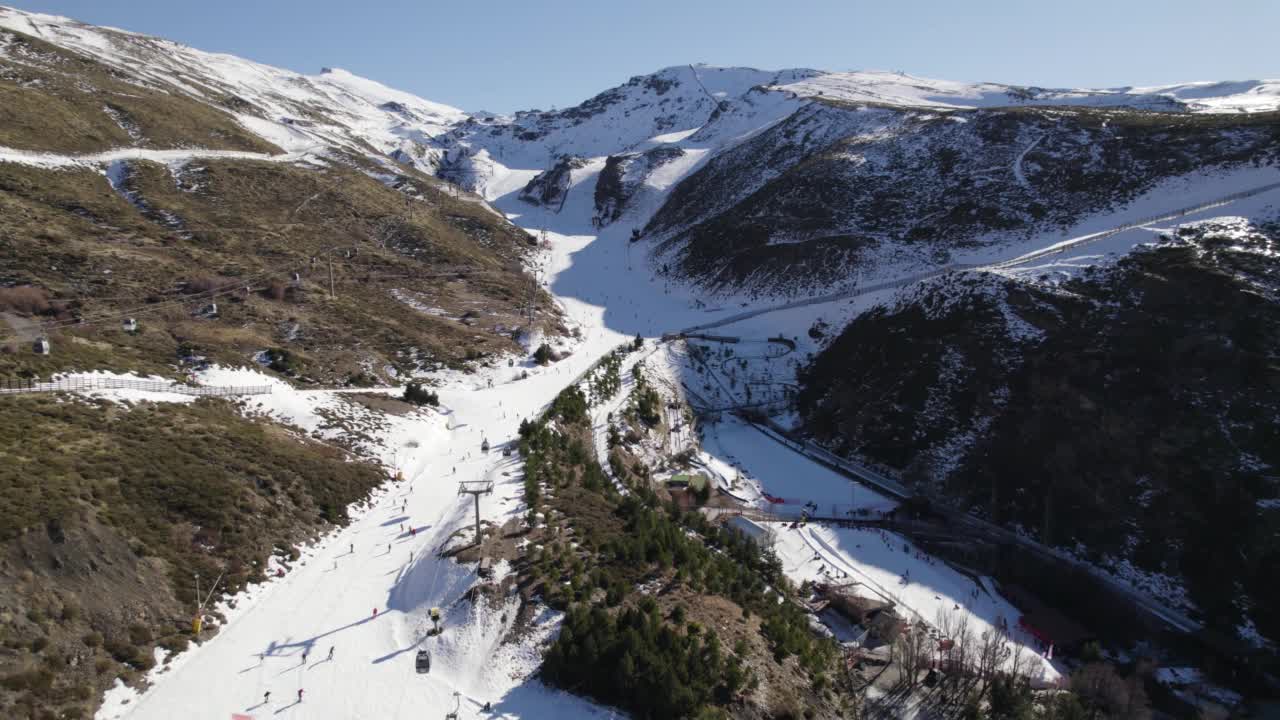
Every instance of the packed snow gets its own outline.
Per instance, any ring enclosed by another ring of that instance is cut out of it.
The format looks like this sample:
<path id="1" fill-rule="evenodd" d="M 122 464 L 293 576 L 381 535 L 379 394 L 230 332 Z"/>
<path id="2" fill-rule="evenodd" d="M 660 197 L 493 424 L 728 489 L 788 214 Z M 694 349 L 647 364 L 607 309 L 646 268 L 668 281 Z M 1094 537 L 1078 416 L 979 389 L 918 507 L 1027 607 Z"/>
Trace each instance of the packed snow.
<path id="1" fill-rule="evenodd" d="M 685 288 L 671 287 L 628 258 L 628 222 L 598 229 L 591 227 L 592 185 L 575 176 L 561 210 L 531 207 L 508 194 L 496 204 L 527 229 L 546 228 L 552 246 L 542 261 L 548 284 L 583 337 L 568 358 L 547 368 L 533 367 L 527 380 L 518 380 L 519 367 L 443 378 L 440 409 L 377 418 L 380 428 L 360 451 L 405 474 L 404 483 L 388 483 L 350 526 L 318 540 L 286 574 L 233 600 L 238 608 L 214 638 L 177 657 L 153 676 L 154 686 L 139 696 L 126 689 L 111 692 L 99 718 L 227 717 L 232 711 L 256 716 L 335 718 L 357 715 L 410 716 L 451 708 L 457 690 L 466 709 L 491 701 L 497 717 L 606 716 L 612 712 L 543 687 L 530 675 L 537 666 L 540 642 L 555 633 L 556 618 L 545 615 L 539 631 L 513 644 L 502 644 L 504 606 L 473 606 L 455 601 L 475 580 L 475 570 L 433 555 L 454 533 L 469 527 L 471 506 L 456 495 L 456 480 L 494 479 L 497 488 L 480 502 L 484 519 L 499 523 L 520 513 L 520 483 L 513 462 L 478 450 L 483 438 L 495 446 L 513 439 L 520 419 L 533 415 L 600 356 L 641 333 L 652 343 L 660 333 L 704 319 L 707 307 Z M 818 578 L 823 565 L 890 593 L 929 622 L 938 609 L 962 608 L 976 625 L 1016 617 L 1016 611 L 985 586 L 937 561 L 894 549 L 900 539 L 867 532 L 808 527 L 802 530 L 773 529 L 789 575 L 798 580 Z M 876 510 L 892 508 L 892 503 L 748 428 L 728 421 L 709 430 L 699 459 L 721 483 L 759 507 L 765 493 L 787 500 Z M 266 413 L 309 434 L 337 441 L 343 431 L 329 422 L 337 408 L 357 419 L 363 414 L 337 392 L 276 389 L 269 395 L 244 398 L 245 411 Z M 849 305 L 841 302 L 758 314 L 737 323 L 755 339 L 780 334 L 801 339 L 814 319 Z M 271 382 L 257 370 L 213 368 L 199 378 L 210 385 Z M 426 639 L 431 606 L 446 608 L 446 633 Z M 414 673 L 413 656 L 419 646 L 433 650 L 433 670 L 424 676 Z M 1041 658 L 1035 670 L 1045 681 L 1055 678 L 1053 666 Z M 401 521 L 416 529 L 408 538 L 398 529 Z"/>
<path id="2" fill-rule="evenodd" d="M 1051 89 L 988 83 L 970 83 L 924 78 L 901 72 L 871 71 L 822 73 L 775 87 L 805 97 L 823 97 L 835 100 L 938 109 L 958 109 L 1028 105 L 1076 105 L 1100 107 L 1132 107 L 1146 110 L 1180 112 L 1260 112 L 1276 110 L 1280 103 L 1280 79 L 1234 82 L 1198 82 L 1160 86 L 1099 89 Z"/>
<path id="3" fill-rule="evenodd" d="M 457 495 L 458 481 L 493 479 L 495 491 L 480 501 L 484 521 L 499 524 L 522 513 L 518 460 L 479 450 L 485 439 L 495 448 L 514 440 L 520 420 L 533 416 L 604 354 L 640 333 L 651 347 L 664 332 L 712 325 L 762 345 L 777 335 L 796 342 L 795 358 L 747 358 L 746 376 L 769 368 L 778 382 L 793 381 L 796 362 L 821 349 L 806 333 L 820 319 L 835 328 L 925 276 L 919 266 L 885 263 L 829 296 L 785 303 L 728 295 L 712 300 L 658 277 L 630 238 L 678 182 L 713 157 L 786 118 L 815 97 L 864 103 L 947 109 L 1026 104 L 1130 105 L 1150 109 L 1198 112 L 1259 111 L 1280 106 L 1280 81 L 1266 81 L 1102 90 L 1053 90 L 933 81 L 887 72 L 837 73 L 678 66 L 636 79 L 564 112 L 472 116 L 339 70 L 303 75 L 128 32 L 96 28 L 63 18 L 0 8 L 0 27 L 27 33 L 94 57 L 146 85 L 199 98 L 222 92 L 244 98 L 262 112 L 237 116 L 242 125 L 281 148 L 282 154 L 124 148 L 82 157 L 0 149 L 0 161 L 54 168 L 88 166 L 119 173 L 122 160 L 154 160 L 176 168 L 195 159 L 225 157 L 282 161 L 305 160 L 332 148 L 377 152 L 466 185 L 527 231 L 546 231 L 551 246 L 539 260 L 545 282 L 579 335 L 568 357 L 546 368 L 528 364 L 435 376 L 442 407 L 396 414 L 372 409 L 337 391 L 300 391 L 255 369 L 212 367 L 197 378 L 204 385 L 269 385 L 271 393 L 241 398 L 244 413 L 265 415 L 384 465 L 389 479 L 368 504 L 352 508 L 352 523 L 308 544 L 298 562 L 273 564 L 284 573 L 223 602 L 218 634 L 157 666 L 144 692 L 120 686 L 108 693 L 99 719 L 270 717 L 325 718 L 438 716 L 460 704 L 465 718 L 492 701 L 495 717 L 611 717 L 616 712 L 542 686 L 534 676 L 543 645 L 558 629 L 558 617 L 543 608 L 529 633 L 504 643 L 514 613 L 511 599 L 473 604 L 459 598 L 477 581 L 475 568 L 436 555 L 471 524 L 471 499 Z M 881 591 L 928 622 L 940 609 L 967 613 L 979 628 L 1018 616 L 986 583 L 903 547 L 903 539 L 885 532 L 808 526 L 771 528 L 789 575 L 798 581 L 841 574 Z M 697 459 L 721 487 L 758 509 L 772 505 L 766 494 L 790 505 L 881 513 L 895 504 L 745 425 L 730 420 L 707 429 Z M 1090 241 L 1113 228 L 1277 180 L 1272 168 L 1199 173 L 1168 181 L 1121 209 L 1083 219 L 1061 237 L 1027 239 L 955 257 L 957 263 L 985 266 L 1035 256 L 999 272 L 1041 273 L 1070 264 L 1086 264 L 1153 239 L 1146 224 Z M 607 156 L 659 147 L 679 148 L 683 153 L 644 176 L 643 194 L 616 223 L 597 228 L 594 188 Z M 525 184 L 562 155 L 580 156 L 561 204 L 551 208 L 532 206 L 518 197 Z M 709 402 L 742 403 L 746 390 L 731 385 L 722 364 L 697 391 Z M 633 357 L 695 386 L 687 361 L 664 350 Z M 1248 216 L 1277 197 L 1273 192 L 1185 217 L 1188 222 L 1227 214 Z M 432 672 L 416 674 L 412 662 L 419 647 L 432 651 Z M 430 607 L 444 610 L 445 633 L 428 637 Z M 1058 672 L 1043 658 L 1035 664 L 1037 677 L 1051 682 Z M 131 401 L 177 398 L 121 396 Z M 1037 255 L 1051 245 L 1063 253 Z M 1024 182 L 1019 160 L 1011 170 Z"/>

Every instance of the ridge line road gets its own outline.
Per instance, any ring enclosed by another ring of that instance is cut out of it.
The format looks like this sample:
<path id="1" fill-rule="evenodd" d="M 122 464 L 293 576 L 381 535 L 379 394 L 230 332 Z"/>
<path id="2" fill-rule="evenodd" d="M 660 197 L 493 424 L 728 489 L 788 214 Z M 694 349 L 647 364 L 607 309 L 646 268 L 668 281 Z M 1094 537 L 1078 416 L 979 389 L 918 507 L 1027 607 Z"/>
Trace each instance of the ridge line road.
<path id="1" fill-rule="evenodd" d="M 1109 229 L 1075 237 L 1007 260 L 990 263 L 974 264 L 952 263 L 936 269 L 874 284 L 767 307 L 746 311 L 710 322 L 685 328 L 679 332 L 685 334 L 717 328 L 779 311 L 840 301 L 896 287 L 902 287 L 957 271 L 987 271 L 1014 267 L 1034 260 L 1105 239 L 1120 233 L 1152 223 L 1173 219 L 1223 205 L 1280 188 L 1280 182 L 1273 182 L 1196 204 L 1119 225 Z"/>

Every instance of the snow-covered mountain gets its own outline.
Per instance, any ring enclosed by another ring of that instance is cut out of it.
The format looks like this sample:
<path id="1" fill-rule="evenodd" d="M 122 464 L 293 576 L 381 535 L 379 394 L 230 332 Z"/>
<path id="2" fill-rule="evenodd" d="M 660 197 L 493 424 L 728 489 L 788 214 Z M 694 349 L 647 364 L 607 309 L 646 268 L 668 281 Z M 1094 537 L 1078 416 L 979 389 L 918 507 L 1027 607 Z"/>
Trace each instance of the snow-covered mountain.
<path id="1" fill-rule="evenodd" d="M 294 152 L 325 147 L 397 157 L 399 152 L 410 154 L 401 158 L 429 166 L 430 161 L 419 153 L 426 142 L 467 118 L 460 110 L 405 93 L 339 69 L 325 69 L 316 75 L 305 75 L 223 54 L 205 52 L 160 38 L 120 30 L 89 25 L 65 18 L 0 7 L 0 27 L 85 55 L 108 67 L 112 74 L 132 84 L 159 91 L 192 97 L 226 112 L 247 129 L 284 150 Z M 19 65 L 29 62 L 11 41 L 0 40 L 0 58 Z"/>
<path id="2" fill-rule="evenodd" d="M 336 151 L 406 164 L 464 185 L 493 201 L 512 194 L 559 206 L 560 192 L 584 182 L 596 192 L 595 222 L 606 225 L 628 214 L 641 225 L 658 212 L 649 232 L 678 263 L 677 274 L 712 287 L 738 287 L 744 273 L 704 268 L 695 258 L 708 252 L 689 233 L 716 225 L 719 216 L 811 158 L 823 158 L 823 185 L 837 192 L 827 203 L 810 187 L 791 190 L 805 195 L 803 211 L 784 200 L 778 229 L 765 243 L 850 244 L 867 219 L 837 212 L 842 206 L 880 202 L 860 191 L 870 168 L 885 168 L 884 156 L 908 157 L 944 151 L 930 136 L 947 127 L 981 167 L 953 163 L 956 176 L 969 176 L 978 189 L 994 179 L 1021 187 L 1038 182 L 1052 156 L 1075 163 L 1072 153 L 1055 153 L 1050 142 L 1027 147 L 1056 126 L 1068 144 L 1086 125 L 1107 123 L 1091 111 L 1159 111 L 1141 122 L 1151 125 L 1194 114 L 1215 116 L 1224 133 L 1246 124 L 1264 134 L 1280 101 L 1280 81 L 1270 80 L 1088 90 L 940 81 L 891 72 L 826 72 L 808 69 L 772 71 L 699 65 L 675 66 L 631 79 L 570 108 L 522 111 L 511 116 L 463 112 L 334 68 L 305 75 L 122 30 L 91 26 L 68 19 L 0 7 L 0 27 L 91 57 L 131 84 L 199 100 L 230 116 L 243 128 L 286 152 Z M 930 202 L 896 209 L 898 229 L 877 235 L 881 254 L 900 255 L 898 231 L 923 233 L 930 219 L 947 215 L 948 209 Z M 801 264 L 857 261 L 857 254 L 825 247 Z M 750 146 L 748 162 L 731 161 L 720 156 L 771 129 L 773 136 Z M 0 48 L 0 57 L 20 67 L 23 55 L 7 40 Z M 999 121 L 961 127 L 979 111 L 999 114 Z M 1075 116 L 1043 108 L 1076 107 Z M 1073 143 L 1094 148 L 1098 137 Z M 1031 108 L 1043 113 L 1030 117 L 1016 113 Z M 1014 213 L 1036 212 L 1025 202 Z M 699 205 L 687 205 L 696 187 Z M 1069 212 L 1096 211 L 1096 203 Z M 762 258 L 745 258 L 739 264 L 754 265 Z M 974 127 L 995 126 L 974 137 Z M 782 273 L 781 285 L 797 280 Z"/>
<path id="3" fill-rule="evenodd" d="M 635 369 L 652 357 L 673 400 L 705 392 L 711 408 L 786 407 L 798 386 L 807 394 L 796 428 L 907 483 L 976 503 L 1005 456 L 1023 468 L 996 509 L 1019 521 L 1045 517 L 1022 478 L 1090 479 L 1056 511 L 1088 524 L 1079 499 L 1107 495 L 1125 508 L 1158 490 L 1202 490 L 1205 473 L 1251 472 L 1258 480 L 1222 510 L 1274 509 L 1275 432 L 1274 364 L 1280 81 L 1078 91 L 928 80 L 895 73 L 673 66 L 620 84 L 570 108 L 502 114 L 461 111 L 333 68 L 308 76 L 139 34 L 0 7 L 0 246 L 12 248 L 0 282 L 48 291 L 65 318 L 51 363 L 143 363 L 163 373 L 177 357 L 225 364 L 248 358 L 267 369 L 205 372 L 203 382 L 276 388 L 246 406 L 332 442 L 346 440 L 385 468 L 404 469 L 409 488 L 387 485 L 376 506 L 228 610 L 222 637 L 156 671 L 157 691 L 141 698 L 119 685 L 103 717 L 170 718 L 197 704 L 210 718 L 230 707 L 269 710 L 263 691 L 309 677 L 307 713 L 400 715 L 501 698 L 501 716 L 567 717 L 591 713 L 529 679 L 560 617 L 540 601 L 474 602 L 472 561 L 437 557 L 473 520 L 453 480 L 495 482 L 481 512 L 485 526 L 538 520 L 516 457 L 476 449 L 518 443 L 519 428 L 579 378 L 596 394 L 593 364 L 622 343 L 647 347 L 611 371 L 639 392 Z M 800 499 L 826 469 L 743 426 L 708 444 L 727 487 Z M 813 533 L 789 533 L 781 547 L 792 580 L 817 580 L 826 563 L 900 584 L 898 560 L 872 559 Z M 194 279 L 219 290 L 219 278 L 187 277 L 195 267 L 237 278 L 220 320 L 179 312 L 144 316 L 141 335 L 71 313 L 177 307 Z M 1095 283 L 1081 267 L 1107 266 L 1191 214 L 1198 223 L 1227 202 L 1249 232 L 1190 239 L 1172 253 L 1141 255 Z M 279 379 L 302 366 L 324 383 L 439 381 L 441 412 L 405 409 L 390 397 L 298 388 Z M 1116 557 L 1168 578 L 1189 557 L 1216 583 L 1212 554 L 1161 554 L 1126 546 L 1127 536 L 1075 537 L 1048 529 L 1043 540 L 1134 552 Z M 924 621 L 980 592 L 967 581 L 903 589 Z M 665 339 L 720 326 L 741 337 L 742 355 L 699 366 L 712 348 Z M 1274 603 L 1272 550 L 1232 569 L 1257 604 Z M 629 396 L 579 419 L 611 472 L 610 433 Z M 112 678 L 82 659 L 81 636 L 63 628 L 57 674 Z M 1162 427 L 1170 407 L 1202 424 L 1214 452 L 1168 452 L 1196 442 Z M 107 637 L 104 649 L 143 670 L 152 642 Z M 1274 637 L 1280 620 L 1239 606 L 1230 619 Z M 1170 523 L 1196 516 L 1197 495 L 1154 504 Z M 411 654 L 424 637 L 435 637 L 432 676 L 416 677 Z M 53 614 L 14 612 L 35 649 Z M 848 478 L 834 473 L 808 501 L 843 502 Z M 340 658 L 307 676 L 306 652 L 336 641 Z M 532 632 L 507 643 L 520 612 L 533 608 Z M 207 682 L 254 655 L 259 662 L 225 684 Z M 542 366 L 526 356 L 545 338 L 558 362 Z M 428 635 L 431 607 L 445 607 L 447 634 Z M 1109 517 L 1108 534 L 1147 520 L 1125 512 Z M 438 190 L 427 174 L 468 188 L 484 199 Z M 1148 483 L 1143 474 L 1186 473 L 1187 483 Z M 64 528 L 31 524 L 52 548 Z M 41 297 L 17 297 L 35 325 Z M 662 458 L 646 454 L 629 465 L 648 473 Z M 167 609 L 151 618 L 164 626 L 187 617 Z M 539 280 L 557 302 L 530 302 Z M 546 235 L 535 245 L 506 219 Z M 1160 338 L 1133 359 L 1134 337 Z M 1014 612 L 998 602 L 986 608 L 988 621 Z M 120 564 L 146 559 L 121 542 Z M 756 444 L 764 464 L 733 457 Z M 1225 511 L 1216 530 L 1247 527 Z M 13 675 L 6 682 L 44 683 L 47 675 Z M 1147 447 L 1121 464 L 1110 451 Z M 1141 537 L 1158 542 L 1166 528 L 1154 523 Z M 698 435 L 682 420 L 667 437 Z M 444 373 L 440 357 L 474 372 Z M 655 271 L 631 263 L 645 249 Z M 1150 429 L 1126 418 L 1137 407 Z"/>
<path id="4" fill-rule="evenodd" d="M 937 109 L 969 109 L 1029 105 L 1052 106 L 1124 107 L 1155 111 L 1205 113 L 1274 111 L 1280 104 L 1280 80 L 1228 82 L 1196 82 L 1161 86 L 1100 89 L 1065 89 L 1007 85 L 995 83 L 966 83 L 922 78 L 899 72 L 862 71 L 855 72 L 822 73 L 774 87 L 804 97 L 821 97 L 839 101 Z"/>

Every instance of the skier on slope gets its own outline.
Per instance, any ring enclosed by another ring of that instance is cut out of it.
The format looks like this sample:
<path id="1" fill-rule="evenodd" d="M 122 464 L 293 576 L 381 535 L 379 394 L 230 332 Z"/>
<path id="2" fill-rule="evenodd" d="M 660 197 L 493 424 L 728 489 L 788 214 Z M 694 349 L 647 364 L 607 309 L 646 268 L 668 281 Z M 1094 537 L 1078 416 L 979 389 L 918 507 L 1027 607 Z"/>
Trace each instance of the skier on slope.
<path id="1" fill-rule="evenodd" d="M 297 696 L 298 698 L 297 703 L 301 703 L 303 699 L 303 693 L 304 693 L 303 689 L 299 688 L 297 692 Z"/>
<path id="2" fill-rule="evenodd" d="M 334 650 L 335 650 L 334 646 L 331 646 L 328 653 L 328 660 L 332 660 L 334 656 Z"/>
<path id="3" fill-rule="evenodd" d="M 264 698 L 263 703 L 264 705 L 269 703 L 269 700 L 271 693 L 270 691 L 266 691 L 264 694 Z"/>

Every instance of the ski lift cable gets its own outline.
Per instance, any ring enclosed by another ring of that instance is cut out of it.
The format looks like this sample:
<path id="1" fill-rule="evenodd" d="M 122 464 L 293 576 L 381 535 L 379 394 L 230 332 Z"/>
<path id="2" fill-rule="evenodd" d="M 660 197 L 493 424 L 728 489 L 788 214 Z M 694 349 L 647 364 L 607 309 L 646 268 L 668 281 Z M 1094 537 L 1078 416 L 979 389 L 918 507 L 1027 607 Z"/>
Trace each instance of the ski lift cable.
<path id="1" fill-rule="evenodd" d="M 118 311 L 111 311 L 86 318 L 55 321 L 39 325 L 43 329 L 54 330 L 69 327 L 84 325 L 95 325 L 137 315 L 153 313 L 157 311 L 204 300 L 208 300 L 238 291 L 245 286 L 275 273 L 279 268 L 274 268 L 249 277 L 238 279 L 233 283 L 179 298 L 152 304 L 133 307 Z"/>
<path id="2" fill-rule="evenodd" d="M 221 288 L 215 288 L 178 299 L 128 309 L 121 311 L 112 311 L 89 319 L 83 318 L 43 323 L 38 327 L 42 333 L 53 330 L 83 325 L 93 325 L 120 320 L 133 315 L 152 313 L 164 309 L 182 305 L 195 301 L 204 300 L 239 291 L 241 287 L 263 279 L 283 270 L 300 266 L 303 261 L 290 261 L 245 278 L 241 278 Z M 296 215 L 304 206 L 327 190 L 331 190 L 345 202 L 340 189 L 340 183 L 336 179 L 332 187 L 321 190 L 304 200 L 290 215 Z M 350 246 L 345 243 L 319 251 L 314 257 L 326 256 Z M 0 335 L 0 338 L 18 337 L 16 330 Z M 347 210 L 352 217 L 356 217 L 347 201 Z"/>
<path id="3" fill-rule="evenodd" d="M 175 304 L 181 304 L 191 300 L 197 300 L 212 293 L 218 293 L 219 287 L 176 300 L 142 306 L 138 308 L 122 311 L 126 313 L 130 312 L 139 313 L 145 310 L 152 310 Z M 125 316 L 120 314 L 98 316 L 91 322 L 83 322 L 79 320 L 65 321 L 56 321 L 41 324 L 42 328 L 57 329 L 68 325 L 93 324 L 103 319 L 119 319 Z M 232 291 L 239 288 L 246 282 L 261 278 L 265 274 L 269 274 L 273 271 L 269 269 L 247 279 L 241 279 L 227 287 Z M 250 228 L 230 228 L 218 227 L 218 231 L 251 232 L 266 232 L 260 229 Z M 345 244 L 321 250 L 317 255 L 325 255 L 347 246 Z M 117 298 L 96 298 L 88 298 L 97 301 L 113 299 Z"/>
<path id="4" fill-rule="evenodd" d="M 87 318 L 53 321 L 38 325 L 41 332 L 86 325 L 92 326 L 117 321 L 133 316 L 153 313 L 158 311 L 222 296 L 240 291 L 243 287 L 268 278 L 282 271 L 301 266 L 310 260 L 291 260 L 287 263 L 272 267 L 245 278 L 240 278 L 228 284 L 171 300 L 119 310 L 110 311 Z M 320 251 L 315 257 L 324 256 L 349 246 L 345 244 Z M 0 337 L 18 336 L 11 331 Z"/>

